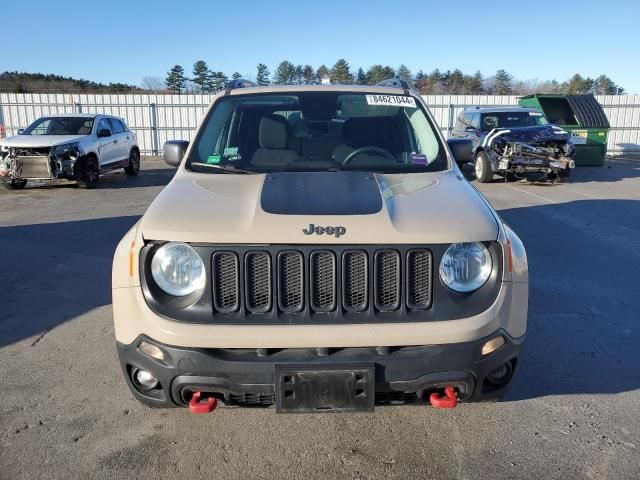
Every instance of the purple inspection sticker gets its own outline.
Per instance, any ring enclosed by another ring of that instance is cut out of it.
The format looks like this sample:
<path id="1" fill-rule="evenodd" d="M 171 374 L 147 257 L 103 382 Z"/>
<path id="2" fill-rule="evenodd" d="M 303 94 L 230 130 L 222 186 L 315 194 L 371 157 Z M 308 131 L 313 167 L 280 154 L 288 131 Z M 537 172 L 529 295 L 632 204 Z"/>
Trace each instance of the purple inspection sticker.
<path id="1" fill-rule="evenodd" d="M 417 165 L 427 165 L 427 158 L 425 154 L 412 153 L 411 156 L 411 160 L 412 164 Z"/>

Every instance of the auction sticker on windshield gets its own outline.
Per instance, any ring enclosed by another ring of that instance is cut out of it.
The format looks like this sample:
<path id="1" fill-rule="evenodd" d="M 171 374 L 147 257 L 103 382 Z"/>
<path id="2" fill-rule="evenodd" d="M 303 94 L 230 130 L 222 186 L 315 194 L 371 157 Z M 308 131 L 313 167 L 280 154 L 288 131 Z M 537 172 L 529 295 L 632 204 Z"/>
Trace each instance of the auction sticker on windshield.
<path id="1" fill-rule="evenodd" d="M 377 105 L 394 106 L 416 108 L 416 104 L 414 98 L 410 96 L 390 95 L 366 95 L 367 103 L 369 105 Z"/>

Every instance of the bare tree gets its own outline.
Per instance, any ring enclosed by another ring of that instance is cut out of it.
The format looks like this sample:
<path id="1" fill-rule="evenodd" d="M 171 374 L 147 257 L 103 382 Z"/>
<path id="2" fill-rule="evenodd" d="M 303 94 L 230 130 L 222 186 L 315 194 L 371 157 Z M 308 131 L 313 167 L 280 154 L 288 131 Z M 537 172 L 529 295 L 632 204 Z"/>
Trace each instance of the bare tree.
<path id="1" fill-rule="evenodd" d="M 153 92 L 157 92 L 166 88 L 166 84 L 160 77 L 156 76 L 146 76 L 142 78 L 141 87 L 146 90 Z"/>

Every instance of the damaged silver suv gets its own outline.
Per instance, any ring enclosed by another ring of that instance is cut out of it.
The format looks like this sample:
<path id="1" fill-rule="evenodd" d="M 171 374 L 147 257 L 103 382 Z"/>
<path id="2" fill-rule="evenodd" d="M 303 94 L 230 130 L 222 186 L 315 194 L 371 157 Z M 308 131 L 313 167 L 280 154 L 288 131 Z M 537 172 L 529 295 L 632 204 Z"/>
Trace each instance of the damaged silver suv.
<path id="1" fill-rule="evenodd" d="M 136 399 L 157 407 L 189 406 L 192 412 L 209 412 L 219 403 L 237 406 L 276 406 L 277 412 L 369 411 L 376 405 L 427 402 L 437 407 L 454 407 L 458 401 L 477 401 L 500 398 L 516 370 L 527 323 L 528 269 L 523 243 L 458 169 L 454 159 L 471 154 L 471 142 L 456 138 L 446 143 L 420 95 L 398 80 L 375 86 L 308 85 L 259 87 L 238 79 L 216 97 L 191 142 L 173 140 L 164 145 L 165 160 L 178 172 L 116 248 L 113 264 L 112 288 L 115 335 L 124 376 Z"/>
<path id="2" fill-rule="evenodd" d="M 93 188 L 97 186 L 100 174 L 114 169 L 123 168 L 128 175 L 133 176 L 138 174 L 140 166 L 140 153 L 136 136 L 127 126 L 124 120 L 113 116 L 92 114 L 58 114 L 39 118 L 25 129 L 19 131 L 17 135 L 0 140 L 0 180 L 8 189 L 23 189 L 29 181 L 43 181 L 60 179 L 75 180 L 83 188 Z"/>

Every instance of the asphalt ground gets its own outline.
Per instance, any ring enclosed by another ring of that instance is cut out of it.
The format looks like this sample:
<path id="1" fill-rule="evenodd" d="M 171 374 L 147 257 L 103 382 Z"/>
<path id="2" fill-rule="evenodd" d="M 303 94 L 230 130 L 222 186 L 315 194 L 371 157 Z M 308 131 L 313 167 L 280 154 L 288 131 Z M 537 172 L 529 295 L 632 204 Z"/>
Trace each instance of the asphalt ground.
<path id="1" fill-rule="evenodd" d="M 273 409 L 219 409 L 210 415 L 192 415 L 185 409 L 155 410 L 135 402 L 126 386 L 117 360 L 111 315 L 110 284 L 111 260 L 116 243 L 173 175 L 158 159 L 143 159 L 143 172 L 137 179 L 114 173 L 102 178 L 100 189 L 88 191 L 66 185 L 28 188 L 20 192 L 0 191 L 0 479 L 155 478 L 349 478 L 523 479 L 538 478 L 640 479 L 640 162 L 610 161 L 603 167 L 578 167 L 569 184 L 541 185 L 499 182 L 478 186 L 505 219 L 521 235 L 528 250 L 531 279 L 529 326 L 525 349 L 513 387 L 504 402 L 493 404 L 463 404 L 448 412 L 422 406 L 383 407 L 370 414 L 277 415 Z"/>

